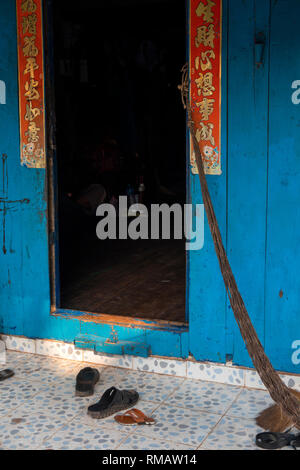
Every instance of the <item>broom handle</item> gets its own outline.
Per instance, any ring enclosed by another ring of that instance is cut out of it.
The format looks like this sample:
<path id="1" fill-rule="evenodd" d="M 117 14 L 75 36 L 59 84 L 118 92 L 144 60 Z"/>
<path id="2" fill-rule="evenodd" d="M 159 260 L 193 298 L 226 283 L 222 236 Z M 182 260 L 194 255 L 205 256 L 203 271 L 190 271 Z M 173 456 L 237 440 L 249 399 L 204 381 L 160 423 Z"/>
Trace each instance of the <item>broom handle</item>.
<path id="1" fill-rule="evenodd" d="M 266 354 L 254 328 L 238 288 L 228 260 L 215 214 L 207 184 L 201 152 L 196 137 L 189 98 L 189 90 L 188 69 L 187 64 L 183 69 L 183 79 L 181 87 L 182 98 L 184 106 L 187 110 L 188 118 L 188 127 L 191 133 L 196 162 L 198 170 L 203 201 L 205 208 L 209 225 L 225 286 L 233 312 L 249 354 L 256 369 L 262 381 L 268 390 L 272 398 L 293 421 L 296 426 L 300 429 L 300 401 L 293 395 L 275 370 Z"/>

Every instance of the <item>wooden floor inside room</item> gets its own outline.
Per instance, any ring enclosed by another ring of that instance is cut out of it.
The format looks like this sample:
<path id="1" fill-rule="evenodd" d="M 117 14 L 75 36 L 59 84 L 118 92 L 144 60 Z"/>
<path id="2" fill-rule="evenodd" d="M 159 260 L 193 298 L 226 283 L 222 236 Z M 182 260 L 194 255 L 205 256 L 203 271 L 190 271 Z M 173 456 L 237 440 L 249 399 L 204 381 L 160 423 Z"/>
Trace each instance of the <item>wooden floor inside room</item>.
<path id="1" fill-rule="evenodd" d="M 61 295 L 61 307 L 71 309 L 111 315 L 127 316 L 137 318 L 185 323 L 185 311 L 186 265 L 184 240 L 110 240 L 98 241 L 89 243 L 85 251 L 73 254 L 73 266 L 67 278 L 62 284 Z"/>

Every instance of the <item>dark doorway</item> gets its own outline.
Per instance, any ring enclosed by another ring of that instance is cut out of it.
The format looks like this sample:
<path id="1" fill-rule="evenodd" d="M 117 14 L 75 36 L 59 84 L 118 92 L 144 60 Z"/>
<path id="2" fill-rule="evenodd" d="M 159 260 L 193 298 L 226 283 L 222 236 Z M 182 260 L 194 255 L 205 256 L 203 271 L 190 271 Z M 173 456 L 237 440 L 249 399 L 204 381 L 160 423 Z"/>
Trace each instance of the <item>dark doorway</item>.
<path id="1" fill-rule="evenodd" d="M 57 129 L 57 157 L 60 287 L 60 307 L 97 313 L 180 322 L 186 322 L 185 311 L 185 240 L 99 240 L 96 235 L 96 226 L 99 220 L 96 216 L 96 207 L 101 203 L 112 203 L 118 208 L 118 197 L 125 194 L 149 207 L 152 203 L 185 204 L 186 198 L 186 125 L 178 88 L 181 67 L 186 62 L 186 19 L 185 2 L 181 0 L 103 0 L 78 2 L 54 0 L 54 51 L 55 75 L 54 80 Z"/>

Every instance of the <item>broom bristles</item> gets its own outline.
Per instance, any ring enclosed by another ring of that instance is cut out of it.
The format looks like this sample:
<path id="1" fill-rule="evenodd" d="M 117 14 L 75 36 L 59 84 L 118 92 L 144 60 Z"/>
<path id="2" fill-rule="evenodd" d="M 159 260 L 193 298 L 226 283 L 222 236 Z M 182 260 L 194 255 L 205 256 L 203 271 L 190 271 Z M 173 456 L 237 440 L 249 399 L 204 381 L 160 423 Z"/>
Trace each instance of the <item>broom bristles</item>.
<path id="1" fill-rule="evenodd" d="M 277 432 L 283 432 L 290 428 L 294 426 L 293 419 L 287 416 L 282 409 L 281 405 L 275 404 L 269 407 L 261 412 L 256 418 L 256 424 L 266 431 Z M 289 389 L 294 396 L 300 400 L 300 392 L 292 389 Z"/>

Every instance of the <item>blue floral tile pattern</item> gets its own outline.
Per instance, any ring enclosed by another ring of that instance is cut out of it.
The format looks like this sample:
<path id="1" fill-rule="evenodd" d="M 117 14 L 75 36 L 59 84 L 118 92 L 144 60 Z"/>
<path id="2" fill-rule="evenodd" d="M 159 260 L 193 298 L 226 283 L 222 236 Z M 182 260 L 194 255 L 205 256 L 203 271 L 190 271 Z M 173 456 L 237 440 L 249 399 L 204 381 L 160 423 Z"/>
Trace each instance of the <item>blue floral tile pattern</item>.
<path id="1" fill-rule="evenodd" d="M 179 444 L 174 442 L 164 441 L 152 439 L 144 435 L 140 435 L 132 434 L 119 446 L 117 450 L 194 450 L 194 446 L 188 446 L 183 444 Z"/>
<path id="2" fill-rule="evenodd" d="M 120 389 L 134 389 L 138 391 L 141 399 L 146 400 L 162 402 L 177 388 L 184 382 L 184 378 L 164 376 L 164 375 L 153 374 L 116 368 L 108 367 L 100 372 L 100 380 L 95 389 L 96 393 L 102 393 L 109 387 L 114 386 Z"/>
<path id="3" fill-rule="evenodd" d="M 118 367 L 128 369 L 132 369 L 132 356 L 120 356 L 116 355 L 112 356 L 108 356 L 100 355 L 92 351 L 87 350 L 83 350 L 83 361 L 95 364 L 102 364 L 102 365 Z"/>
<path id="4" fill-rule="evenodd" d="M 27 449 L 31 448 L 34 449 L 47 437 L 52 435 L 66 424 L 65 417 L 61 417 L 41 412 L 33 414 L 20 408 L 6 417 L 1 418 L 0 427 L 0 441 L 4 447 L 8 447 L 14 449 L 22 449 L 25 443 Z"/>
<path id="5" fill-rule="evenodd" d="M 31 355 L 19 352 L 7 350 L 6 353 L 6 363 L 9 364 L 16 364 L 20 361 L 22 362 L 26 361 L 30 357 L 36 357 L 35 355 Z"/>
<path id="6" fill-rule="evenodd" d="M 187 365 L 187 377 L 189 378 L 215 382 L 227 384 L 231 385 L 244 386 L 245 376 L 245 370 L 237 368 L 215 364 L 202 363 L 194 362 L 189 361 Z"/>
<path id="7" fill-rule="evenodd" d="M 83 361 L 83 351 L 74 347 L 74 344 L 69 343 L 65 343 L 58 341 L 54 341 L 36 339 L 36 353 L 42 355 L 57 357 L 78 361 Z"/>
<path id="8" fill-rule="evenodd" d="M 157 401 L 161 402 L 167 399 L 173 391 L 181 385 L 185 379 L 184 378 L 165 376 L 162 375 L 145 373 L 137 371 L 123 371 L 116 373 L 115 379 L 119 388 L 124 389 L 134 389 L 138 391 L 141 399 L 148 400 L 156 402 Z"/>
<path id="9" fill-rule="evenodd" d="M 42 381 L 45 383 L 50 383 L 57 380 L 57 378 L 64 378 L 71 375 L 77 364 L 76 362 L 51 358 L 44 356 L 40 356 L 29 354 L 23 354 L 21 358 L 19 353 L 12 353 L 16 355 L 15 359 L 10 353 L 5 367 L 13 369 L 16 378 L 24 380 L 29 379 L 33 381 Z"/>
<path id="10" fill-rule="evenodd" d="M 70 423 L 57 432 L 50 438 L 45 440 L 39 449 L 68 450 L 111 450 L 116 449 L 127 436 L 127 433 L 122 433 L 116 430 L 108 429 L 101 429 L 97 430 L 84 426 L 79 423 Z"/>
<path id="11" fill-rule="evenodd" d="M 15 336 L 10 336 L 2 335 L 2 337 L 0 337 L 4 340 L 7 349 L 25 352 L 34 354 L 36 351 L 36 344 L 35 340 L 27 338 Z"/>
<path id="12" fill-rule="evenodd" d="M 137 357 L 133 357 L 133 369 L 145 372 L 150 372 L 176 376 L 181 377 L 186 377 L 186 373 L 187 365 L 186 361 L 173 360 L 160 358 L 151 357 L 145 358 Z"/>
<path id="13" fill-rule="evenodd" d="M 232 416 L 236 416 L 242 418 L 255 418 L 259 412 L 268 407 L 274 403 L 267 391 L 259 390 L 252 390 L 244 389 L 238 397 L 226 415 Z"/>
<path id="14" fill-rule="evenodd" d="M 65 393 L 56 392 L 56 390 L 52 390 L 47 393 L 45 392 L 40 393 L 32 399 L 28 400 L 26 404 L 31 409 L 33 413 L 39 413 L 47 411 L 47 413 L 61 417 L 64 416 L 66 420 L 73 418 L 81 411 L 87 408 L 89 402 L 89 398 L 76 397 L 67 390 Z"/>
<path id="15" fill-rule="evenodd" d="M 57 343 L 50 345 L 45 341 L 39 345 L 44 355 L 7 351 L 7 367 L 14 369 L 15 376 L 0 383 L 0 449 L 142 449 L 146 450 L 231 449 L 255 449 L 255 435 L 262 430 L 256 426 L 254 418 L 260 410 L 268 406 L 272 401 L 266 391 L 245 388 L 244 383 L 248 381 L 251 373 L 252 385 L 258 383 L 256 373 L 216 365 L 187 363 L 188 378 L 180 375 L 185 373 L 180 362 L 169 360 L 164 364 L 151 357 L 148 371 L 145 362 L 132 359 L 137 370 L 129 370 L 122 366 L 117 368 L 107 364 L 90 363 L 78 361 L 79 354 L 71 346 Z M 87 406 L 98 401 L 104 392 L 112 386 L 122 389 L 136 389 L 140 395 L 140 400 L 135 406 L 156 419 L 156 425 L 123 426 L 116 423 L 113 416 L 100 420 L 91 419 L 87 414 Z M 75 397 L 75 379 L 80 370 L 89 365 L 98 369 L 100 373 L 100 382 L 96 385 L 94 395 L 89 397 Z M 300 382 L 296 376 L 283 375 L 286 384 L 299 390 Z M 161 375 L 150 371 L 169 371 L 171 375 Z M 56 357 L 46 356 L 47 351 Z M 231 385 L 217 383 L 223 381 Z"/>
<path id="16" fill-rule="evenodd" d="M 176 406 L 196 410 L 219 414 L 223 415 L 232 404 L 239 394 L 241 393 L 242 389 L 238 387 L 210 382 L 204 382 L 196 380 L 187 380 L 168 398 L 168 405 Z"/>
<path id="17" fill-rule="evenodd" d="M 76 349 L 72 343 L 65 343 L 58 341 L 33 339 L 10 335 L 2 335 L 7 347 L 7 356 L 9 357 L 11 353 L 11 349 L 14 350 L 14 360 L 18 359 L 15 351 L 20 351 L 31 354 L 24 355 L 34 357 L 34 353 L 44 356 L 46 358 L 62 358 L 79 363 L 86 362 L 100 365 L 116 367 L 127 369 L 170 375 L 233 385 L 250 387 L 260 389 L 266 389 L 254 369 L 240 368 L 229 363 L 223 364 L 202 362 L 202 363 L 197 362 L 192 359 L 184 361 L 167 358 L 151 357 L 147 358 L 143 358 L 132 356 L 105 356 L 97 354 L 92 351 Z M 280 375 L 286 384 L 290 387 L 300 390 L 300 374 L 287 374 L 281 373 Z"/>
<path id="18" fill-rule="evenodd" d="M 27 378 L 22 380 L 21 378 L 14 376 L 9 380 L 5 380 L 7 381 L 0 382 L 0 399 L 2 400 L 15 395 L 21 396 L 25 399 L 30 398 L 37 394 L 37 393 L 48 389 L 46 384 L 39 382 L 33 382 Z"/>
<path id="19" fill-rule="evenodd" d="M 255 423 L 253 420 L 246 420 L 242 418 L 237 418 L 225 416 L 215 428 L 212 433 L 208 435 L 204 442 L 200 445 L 199 450 L 205 450 L 259 450 L 255 443 L 256 434 L 263 431 Z"/>
<path id="20" fill-rule="evenodd" d="M 2 397 L 0 400 L 0 416 L 1 420 L 3 416 L 7 415 L 10 411 L 15 409 L 22 405 L 22 403 L 25 404 L 25 401 L 23 396 L 19 395 L 11 395 L 3 399 Z"/>
<path id="21" fill-rule="evenodd" d="M 245 383 L 246 387 L 250 387 L 258 389 L 266 390 L 266 388 L 262 382 L 257 372 L 252 370 L 247 370 L 245 373 Z"/>
<path id="22" fill-rule="evenodd" d="M 202 412 L 169 406 L 163 404 L 153 413 L 152 417 L 157 420 L 157 424 L 152 426 L 140 426 L 135 432 L 136 435 L 144 435 L 150 438 L 182 444 L 196 448 L 213 428 L 221 418 L 219 415 Z"/>
<path id="23" fill-rule="evenodd" d="M 245 383 L 246 387 L 250 387 L 253 388 L 266 390 L 266 388 L 262 382 L 257 372 L 253 370 L 248 370 L 246 371 L 245 372 Z M 280 374 L 280 376 L 284 383 L 289 387 L 297 390 L 300 391 L 300 375 Z"/>

